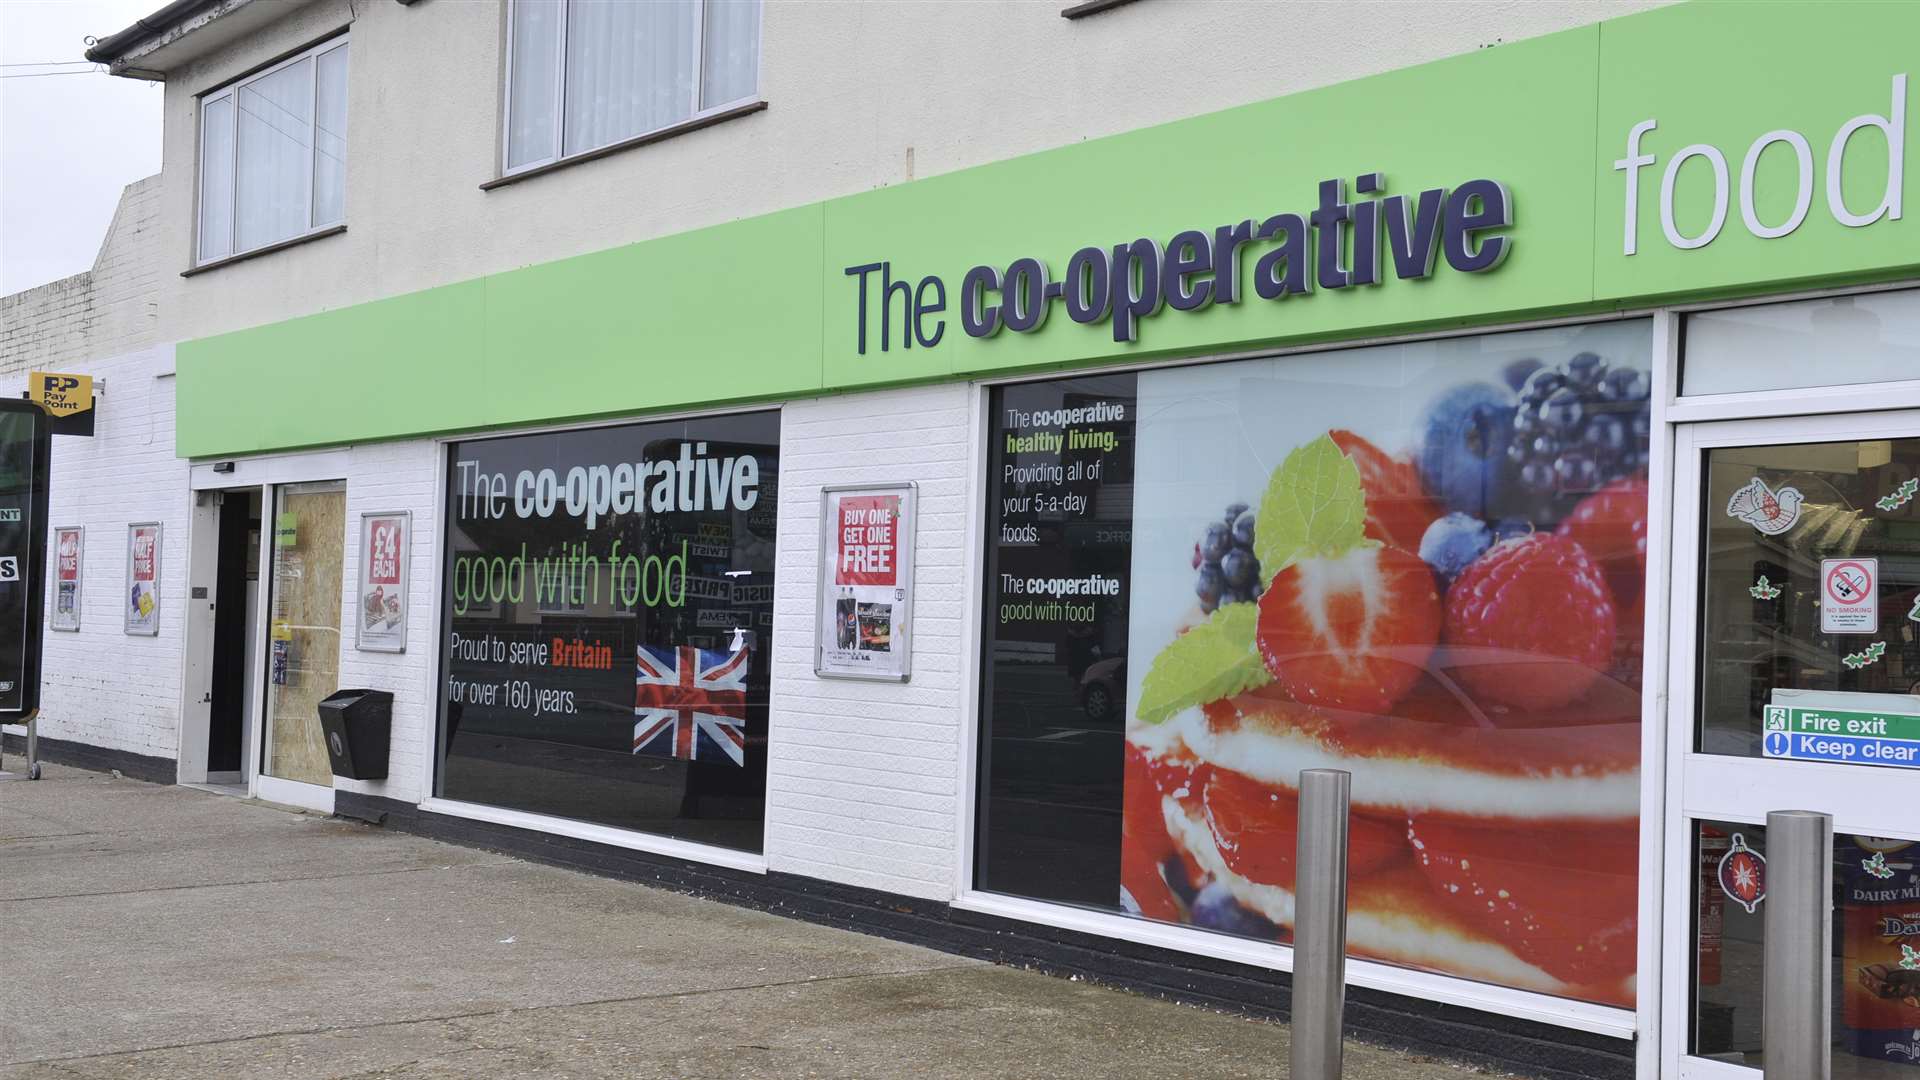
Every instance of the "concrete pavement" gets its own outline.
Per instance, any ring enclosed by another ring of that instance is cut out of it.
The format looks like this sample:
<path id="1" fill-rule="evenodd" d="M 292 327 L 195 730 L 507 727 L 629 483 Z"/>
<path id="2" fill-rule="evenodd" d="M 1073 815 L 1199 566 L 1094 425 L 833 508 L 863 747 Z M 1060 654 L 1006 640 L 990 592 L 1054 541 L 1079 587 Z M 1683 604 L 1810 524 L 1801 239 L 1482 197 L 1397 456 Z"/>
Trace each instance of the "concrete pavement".
<path id="1" fill-rule="evenodd" d="M 1105 1077 L 1200 1078 L 1285 1077 L 1286 1028 L 989 964 L 926 949 L 263 804 L 51 766 L 42 782 L 0 784 L 0 1080 L 143 1077 L 636 1078 Z M 1348 1077 L 1423 1080 L 1488 1075 L 1469 1068 L 1350 1043 Z"/>

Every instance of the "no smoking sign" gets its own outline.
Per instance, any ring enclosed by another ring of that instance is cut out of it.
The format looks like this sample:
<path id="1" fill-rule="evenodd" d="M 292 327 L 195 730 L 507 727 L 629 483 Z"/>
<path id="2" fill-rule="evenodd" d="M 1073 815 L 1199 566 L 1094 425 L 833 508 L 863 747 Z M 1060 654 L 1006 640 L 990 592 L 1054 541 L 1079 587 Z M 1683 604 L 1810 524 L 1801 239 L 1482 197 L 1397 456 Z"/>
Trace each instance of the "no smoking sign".
<path id="1" fill-rule="evenodd" d="M 1821 560 L 1822 595 L 1820 603 L 1822 632 L 1833 634 L 1877 633 L 1879 628 L 1878 589 L 1878 558 L 1839 558 Z"/>

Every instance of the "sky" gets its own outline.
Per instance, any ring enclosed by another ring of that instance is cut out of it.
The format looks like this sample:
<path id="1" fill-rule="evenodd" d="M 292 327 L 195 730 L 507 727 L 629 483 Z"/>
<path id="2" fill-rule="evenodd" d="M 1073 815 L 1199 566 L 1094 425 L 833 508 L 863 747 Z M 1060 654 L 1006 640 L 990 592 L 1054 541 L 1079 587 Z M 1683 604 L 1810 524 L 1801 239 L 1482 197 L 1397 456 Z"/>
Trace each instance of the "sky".
<path id="1" fill-rule="evenodd" d="M 108 76 L 101 69 L 79 64 L 65 67 L 30 66 L 48 61 L 81 61 L 87 35 L 104 38 L 163 6 L 166 0 L 0 0 L 0 131 L 0 296 L 88 270 L 111 221 L 123 186 L 161 169 L 162 85 Z M 91 72 L 39 77 L 54 70 Z"/>

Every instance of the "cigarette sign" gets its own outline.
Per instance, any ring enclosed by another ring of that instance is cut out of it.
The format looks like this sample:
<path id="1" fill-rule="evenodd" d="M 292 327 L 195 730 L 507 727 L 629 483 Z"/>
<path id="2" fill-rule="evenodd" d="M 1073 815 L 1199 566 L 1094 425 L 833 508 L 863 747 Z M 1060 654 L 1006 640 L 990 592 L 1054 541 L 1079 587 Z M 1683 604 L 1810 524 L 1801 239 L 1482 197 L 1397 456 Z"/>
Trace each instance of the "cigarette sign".
<path id="1" fill-rule="evenodd" d="M 1821 560 L 1822 593 L 1820 603 L 1822 632 L 1833 634 L 1877 633 L 1879 626 L 1878 595 L 1878 558 L 1838 558 Z"/>

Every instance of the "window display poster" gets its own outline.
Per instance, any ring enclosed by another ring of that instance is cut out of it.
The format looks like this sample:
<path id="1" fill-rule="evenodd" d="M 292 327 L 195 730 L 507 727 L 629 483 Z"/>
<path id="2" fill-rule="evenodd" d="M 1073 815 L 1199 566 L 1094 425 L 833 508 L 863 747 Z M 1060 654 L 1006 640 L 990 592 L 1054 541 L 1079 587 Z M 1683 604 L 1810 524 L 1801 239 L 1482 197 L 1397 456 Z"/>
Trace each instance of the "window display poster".
<path id="1" fill-rule="evenodd" d="M 156 636 L 159 628 L 160 600 L 158 588 L 158 577 L 162 528 L 160 522 L 129 525 L 128 538 L 126 607 L 124 611 L 124 632 L 131 635 Z"/>
<path id="2" fill-rule="evenodd" d="M 360 617 L 355 647 L 363 651 L 405 652 L 408 607 L 407 566 L 410 516 L 407 512 L 363 513 L 359 584 Z"/>
<path id="3" fill-rule="evenodd" d="M 763 846 L 779 465 L 780 414 L 762 411 L 464 440 L 448 445 L 441 603 L 443 695 L 436 796 L 755 852 Z"/>
<path id="4" fill-rule="evenodd" d="M 1065 382 L 1008 387 L 990 417 L 989 581 L 1002 583 L 984 686 L 983 888 L 1063 899 L 1079 879 L 1077 899 L 1142 917 L 1284 944 L 1292 934 L 1297 774 L 1308 766 L 1352 773 L 1348 948 L 1356 957 L 1621 1008 L 1633 1005 L 1638 895 L 1642 612 L 1646 543 L 1649 324 L 1637 320 L 1142 371 L 1127 411 L 1133 467 L 1122 488 L 1075 489 L 1091 467 L 1071 409 L 1117 403 L 1104 394 L 1060 394 Z M 1062 611 L 1085 607 L 1091 592 L 1101 661 L 1064 667 L 1061 645 L 1013 620 L 1052 612 L 1057 589 Z M 1093 527 L 1073 495 L 1129 504 L 1121 605 L 1109 601 Z M 1096 666 L 1118 656 L 1124 729 L 1115 741 L 1063 729 L 1075 699 L 1087 718 L 1113 700 Z M 1084 799 L 1073 829 L 1054 807 L 1049 778 L 1079 775 L 1082 791 L 1117 774 L 1121 799 Z M 1048 804 L 1047 830 L 1019 849 L 1019 817 L 1038 799 Z M 1052 388 L 1047 413 L 1010 404 Z M 1023 577 L 1028 596 L 1008 595 L 1007 577 Z M 1007 483 L 1045 481 L 1054 489 L 1010 490 Z M 1051 570 L 1008 573 L 1014 558 Z M 1108 654 L 1107 629 L 1124 633 L 1122 648 Z M 1064 431 L 1040 426 L 1066 412 Z"/>
<path id="5" fill-rule="evenodd" d="M 50 623 L 51 629 L 58 631 L 79 631 L 81 618 L 82 566 L 84 543 L 84 529 L 80 527 L 61 527 L 54 530 L 55 552 L 54 594 Z"/>
<path id="6" fill-rule="evenodd" d="M 824 488 L 821 583 L 818 605 L 816 675 L 906 681 L 910 672 L 915 484 Z"/>

